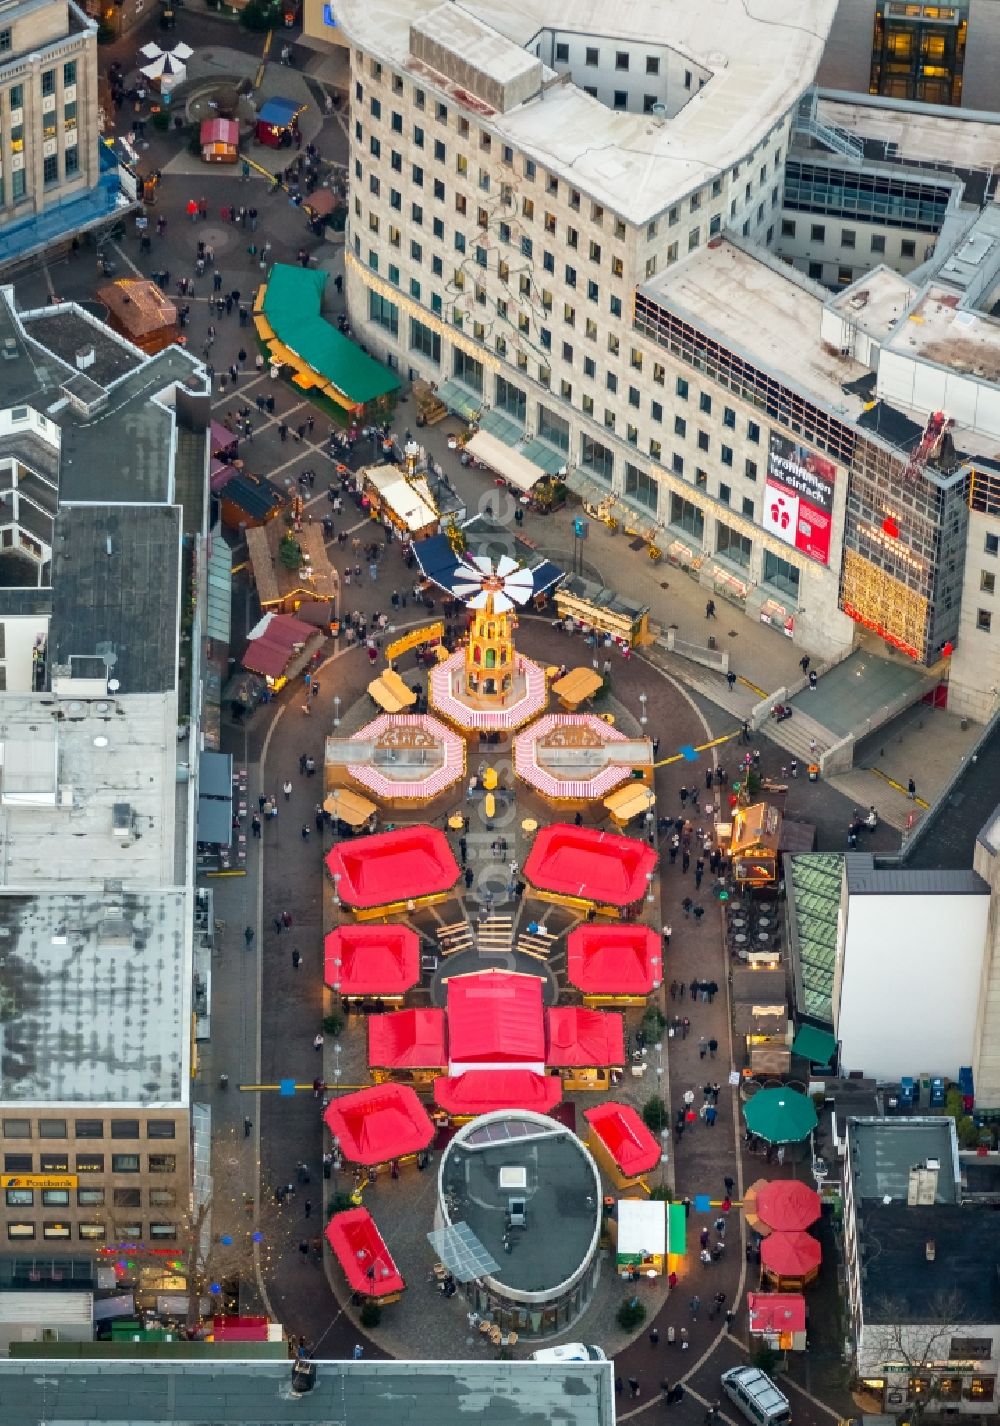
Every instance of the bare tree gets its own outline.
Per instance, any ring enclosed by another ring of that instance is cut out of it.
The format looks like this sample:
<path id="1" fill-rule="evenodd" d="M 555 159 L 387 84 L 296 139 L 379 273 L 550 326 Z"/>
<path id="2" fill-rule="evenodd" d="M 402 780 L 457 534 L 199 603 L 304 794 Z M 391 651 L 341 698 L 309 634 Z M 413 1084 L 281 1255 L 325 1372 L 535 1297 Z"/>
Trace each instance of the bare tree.
<path id="1" fill-rule="evenodd" d="M 938 1378 L 959 1374 L 949 1368 L 953 1337 L 969 1332 L 968 1316 L 960 1294 L 950 1289 L 942 1289 L 928 1300 L 926 1308 L 919 1311 L 920 1321 L 913 1321 L 913 1308 L 902 1298 L 885 1296 L 877 1299 L 872 1305 L 876 1322 L 865 1322 L 862 1337 L 858 1344 L 858 1369 L 862 1376 L 884 1372 L 886 1365 L 897 1364 L 906 1370 L 907 1378 L 925 1377 L 931 1380 L 931 1391 L 907 1403 L 910 1422 L 919 1421 L 927 1407 Z"/>

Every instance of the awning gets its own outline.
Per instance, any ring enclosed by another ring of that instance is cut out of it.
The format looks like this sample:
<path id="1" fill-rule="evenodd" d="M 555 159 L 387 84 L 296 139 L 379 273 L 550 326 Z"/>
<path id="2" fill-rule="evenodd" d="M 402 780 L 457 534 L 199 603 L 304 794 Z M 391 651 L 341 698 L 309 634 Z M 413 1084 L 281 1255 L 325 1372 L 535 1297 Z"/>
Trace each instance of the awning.
<path id="1" fill-rule="evenodd" d="M 202 121 L 200 132 L 200 142 L 202 146 L 214 143 L 220 143 L 237 147 L 239 140 L 239 124 L 234 120 L 219 118 L 210 118 Z"/>
<path id="2" fill-rule="evenodd" d="M 667 1247 L 666 1203 L 661 1199 L 619 1199 L 617 1205 L 618 1234 L 616 1248 L 617 1259 L 634 1256 L 639 1259 L 665 1255 Z"/>
<path id="3" fill-rule="evenodd" d="M 447 1063 L 447 1024 L 445 1011 L 437 1009 L 408 1009 L 368 1017 L 368 1061 L 371 1068 L 412 1069 L 442 1069 Z"/>
<path id="4" fill-rule="evenodd" d="M 406 1285 L 371 1215 L 362 1206 L 334 1214 L 327 1225 L 326 1237 L 353 1291 L 370 1298 L 377 1298 L 401 1292 Z"/>
<path id="5" fill-rule="evenodd" d="M 570 933 L 567 942 L 567 974 L 569 982 L 587 994 L 648 995 L 662 978 L 662 951 L 660 936 L 650 928 L 637 924 L 599 925 L 580 926 Z"/>
<path id="6" fill-rule="evenodd" d="M 416 533 L 438 523 L 439 516 L 437 509 L 430 500 L 426 484 L 408 479 L 394 466 L 371 467 L 365 475 L 365 483 L 403 524 L 409 532 Z"/>
<path id="7" fill-rule="evenodd" d="M 524 438 L 524 429 L 523 425 L 504 413 L 495 409 L 483 412 L 480 422 L 480 429 L 497 438 L 508 446 L 515 446 Z"/>
<path id="8" fill-rule="evenodd" d="M 232 788 L 233 762 L 232 755 L 209 751 L 202 751 L 199 757 L 199 795 L 207 797 L 222 798 L 232 803 Z"/>
<path id="9" fill-rule="evenodd" d="M 524 443 L 521 452 L 525 459 L 540 467 L 547 475 L 557 475 L 567 470 L 568 456 L 564 453 L 553 449 L 537 438 L 532 438 Z"/>
<path id="10" fill-rule="evenodd" d="M 494 436 L 480 429 L 466 444 L 465 451 L 490 470 L 504 478 L 518 489 L 528 491 L 545 475 L 545 471 Z"/>
<path id="11" fill-rule="evenodd" d="M 782 1293 L 749 1293 L 747 1297 L 748 1325 L 750 1333 L 754 1335 L 779 1335 L 785 1333 L 797 1333 L 806 1331 L 806 1303 L 803 1295 Z"/>
<path id="12" fill-rule="evenodd" d="M 522 1069 L 469 1071 L 456 1077 L 441 1077 L 434 1081 L 434 1101 L 448 1113 L 458 1116 L 475 1115 L 506 1109 L 524 1109 L 545 1113 L 556 1107 L 562 1097 L 562 1084 L 558 1076 L 546 1075 Z"/>
<path id="13" fill-rule="evenodd" d="M 633 1177 L 653 1169 L 660 1164 L 661 1146 L 633 1107 L 619 1102 L 607 1101 L 583 1112 L 585 1117 L 594 1133 L 612 1158 L 624 1177 Z"/>
<path id="14" fill-rule="evenodd" d="M 435 390 L 436 395 L 449 411 L 470 420 L 476 419 L 481 413 L 484 403 L 483 397 L 457 382 L 447 378 L 438 384 Z"/>
<path id="15" fill-rule="evenodd" d="M 744 1118 L 750 1132 L 770 1143 L 791 1143 L 805 1140 L 817 1126 L 817 1113 L 812 1100 L 798 1091 L 784 1086 L 780 1088 L 768 1088 L 758 1091 L 744 1106 Z"/>
<path id="16" fill-rule="evenodd" d="M 793 1041 L 792 1052 L 815 1064 L 829 1065 L 836 1053 L 837 1045 L 836 1037 L 832 1033 L 806 1024 L 800 1026 Z"/>
<path id="17" fill-rule="evenodd" d="M 206 798 L 200 796 L 198 800 L 197 815 L 197 842 L 227 847 L 231 845 L 232 837 L 232 804 L 216 799 Z"/>
<path id="18" fill-rule="evenodd" d="M 573 1006 L 550 1008 L 545 1014 L 548 1044 L 547 1063 L 552 1068 L 622 1066 L 625 1062 L 623 1017 L 616 1013 L 609 1013 Z"/>
<path id="19" fill-rule="evenodd" d="M 211 536 L 207 567 L 207 594 L 206 631 L 209 638 L 228 646 L 231 637 L 232 557 L 230 549 L 220 532 L 216 530 Z"/>
<path id="20" fill-rule="evenodd" d="M 434 1137 L 434 1125 L 413 1089 L 402 1084 L 384 1084 L 345 1095 L 331 1101 L 323 1117 L 331 1134 L 337 1139 L 344 1156 L 351 1163 L 371 1166 L 426 1149 Z"/>
<path id="21" fill-rule="evenodd" d="M 265 1342 L 269 1340 L 269 1319 L 265 1316 L 228 1316 L 216 1315 L 212 1321 L 212 1336 L 215 1342 Z"/>
<path id="22" fill-rule="evenodd" d="M 233 808 L 232 755 L 203 750 L 199 756 L 199 792 L 197 812 L 197 842 L 227 847 L 231 845 Z"/>
<path id="23" fill-rule="evenodd" d="M 343 995 L 402 995 L 420 979 L 418 934 L 406 926 L 391 924 L 361 924 L 344 926 L 324 937 L 325 983 Z"/>
<path id="24" fill-rule="evenodd" d="M 510 1064 L 543 1067 L 545 1062 L 545 1032 L 542 1001 L 542 982 L 537 976 L 492 970 L 470 975 L 452 976 L 447 983 L 447 1001 L 451 1064 L 456 1067 L 471 1064 Z"/>

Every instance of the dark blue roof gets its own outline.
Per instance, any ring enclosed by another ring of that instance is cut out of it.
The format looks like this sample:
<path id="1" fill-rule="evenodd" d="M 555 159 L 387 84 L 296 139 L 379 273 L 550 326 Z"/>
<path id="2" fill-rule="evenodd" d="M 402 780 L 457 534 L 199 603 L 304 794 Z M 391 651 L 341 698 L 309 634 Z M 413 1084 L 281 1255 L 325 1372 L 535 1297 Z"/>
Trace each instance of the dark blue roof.
<path id="1" fill-rule="evenodd" d="M 280 127 L 284 127 L 290 124 L 302 106 L 297 102 L 283 97 L 274 97 L 267 100 L 258 111 L 258 120 Z"/>
<path id="2" fill-rule="evenodd" d="M 414 543 L 413 550 L 422 574 L 448 593 L 454 593 L 457 572 L 462 569 L 464 578 L 462 582 L 467 582 L 469 566 L 456 557 L 447 534 L 438 534 Z M 491 549 L 490 532 L 481 532 L 471 527 L 477 522 L 470 522 L 470 527 L 463 527 L 466 534 L 473 536 L 467 541 L 471 552 L 499 559 L 502 554 L 509 553 L 509 537 L 501 544 L 505 532 L 495 531 L 498 540 Z M 530 569 L 533 579 L 532 598 L 547 591 L 564 577 L 564 572 L 550 561 L 544 560 Z M 515 539 L 514 555 L 527 565 L 526 558 L 532 551 Z"/>

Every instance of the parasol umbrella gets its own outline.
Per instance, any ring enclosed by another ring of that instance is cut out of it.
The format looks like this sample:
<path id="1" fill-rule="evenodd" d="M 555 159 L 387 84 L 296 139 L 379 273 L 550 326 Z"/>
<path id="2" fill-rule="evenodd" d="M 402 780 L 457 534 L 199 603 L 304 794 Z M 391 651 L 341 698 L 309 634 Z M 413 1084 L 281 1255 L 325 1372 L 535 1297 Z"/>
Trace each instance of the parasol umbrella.
<path id="1" fill-rule="evenodd" d="M 807 1184 L 797 1180 L 775 1180 L 763 1185 L 758 1197 L 758 1212 L 761 1218 L 771 1229 L 789 1232 L 805 1229 L 818 1220 L 821 1214 L 821 1205 L 818 1193 Z"/>
<path id="2" fill-rule="evenodd" d="M 766 1236 L 771 1232 L 771 1228 L 760 1218 L 759 1205 L 760 1194 L 768 1187 L 768 1181 L 764 1179 L 758 1179 L 743 1192 L 743 1205 L 744 1217 L 747 1227 L 760 1236 Z"/>
<path id="3" fill-rule="evenodd" d="M 744 1106 L 744 1118 L 749 1131 L 770 1144 L 798 1143 L 808 1137 L 818 1122 L 814 1104 L 806 1095 L 786 1087 L 762 1089 Z"/>
<path id="4" fill-rule="evenodd" d="M 822 1255 L 821 1243 L 807 1232 L 774 1232 L 761 1243 L 761 1264 L 764 1271 L 775 1278 L 783 1280 L 811 1281 L 818 1273 Z"/>

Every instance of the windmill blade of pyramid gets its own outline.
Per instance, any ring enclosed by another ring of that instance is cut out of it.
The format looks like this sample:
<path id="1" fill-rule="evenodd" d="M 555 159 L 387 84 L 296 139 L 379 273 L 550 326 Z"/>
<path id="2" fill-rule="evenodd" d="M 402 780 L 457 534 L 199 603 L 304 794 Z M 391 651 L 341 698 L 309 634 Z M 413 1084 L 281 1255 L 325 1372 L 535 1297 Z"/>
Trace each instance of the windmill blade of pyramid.
<path id="1" fill-rule="evenodd" d="M 480 590 L 471 598 L 466 601 L 469 608 L 476 609 L 482 609 L 486 606 L 489 596 L 485 591 Z"/>
<path id="2" fill-rule="evenodd" d="M 505 597 L 519 605 L 525 604 L 531 596 L 531 589 L 522 589 L 505 585 Z"/>
<path id="3" fill-rule="evenodd" d="M 496 567 L 496 572 L 498 576 L 505 579 L 516 571 L 518 567 L 517 561 L 508 555 L 502 555 Z"/>
<path id="4" fill-rule="evenodd" d="M 490 557 L 481 555 L 468 557 L 470 561 L 481 574 L 489 575 L 493 573 L 493 563 Z"/>
<path id="5" fill-rule="evenodd" d="M 481 592 L 482 584 L 476 583 L 456 582 L 454 586 L 453 591 L 457 597 L 466 600 Z"/>
<path id="6" fill-rule="evenodd" d="M 508 592 L 522 589 L 529 592 L 533 589 L 534 583 L 533 575 L 530 570 L 518 568 L 504 578 L 504 587 Z"/>
<path id="7" fill-rule="evenodd" d="M 514 606 L 513 601 L 503 592 L 494 594 L 494 608 L 497 613 L 505 613 L 510 611 Z"/>

